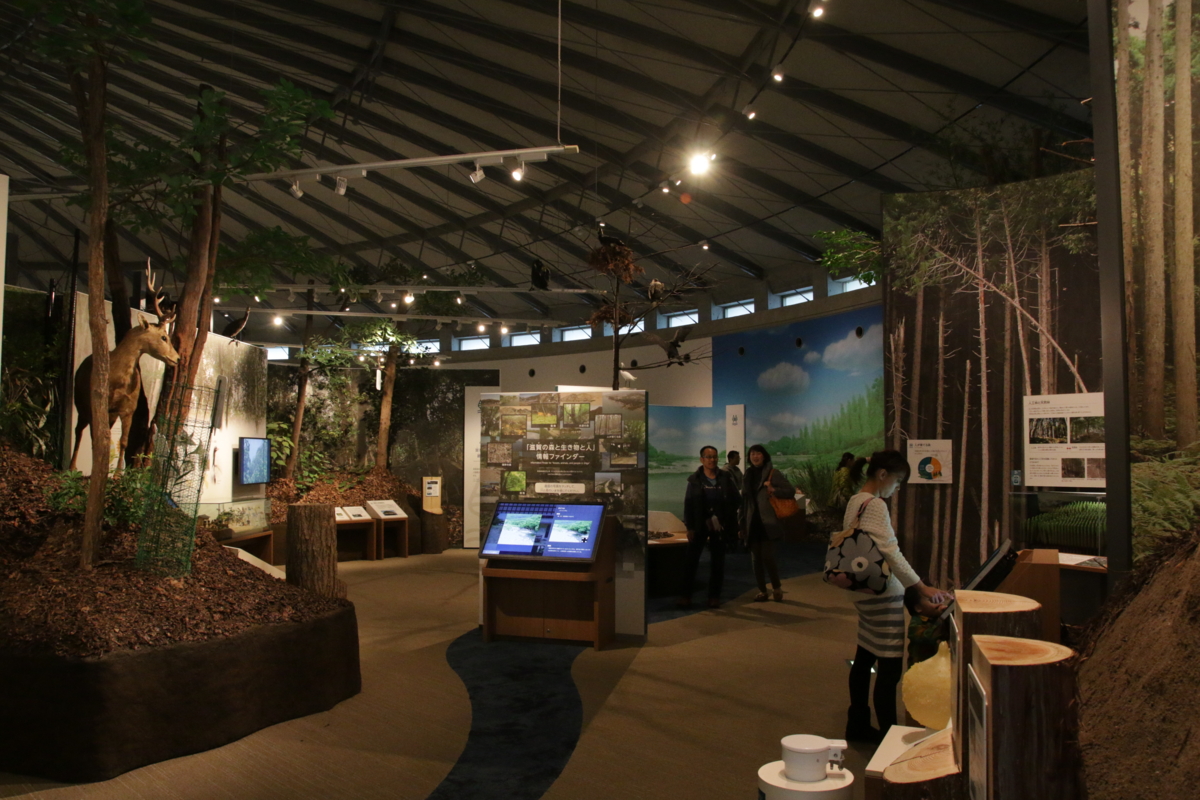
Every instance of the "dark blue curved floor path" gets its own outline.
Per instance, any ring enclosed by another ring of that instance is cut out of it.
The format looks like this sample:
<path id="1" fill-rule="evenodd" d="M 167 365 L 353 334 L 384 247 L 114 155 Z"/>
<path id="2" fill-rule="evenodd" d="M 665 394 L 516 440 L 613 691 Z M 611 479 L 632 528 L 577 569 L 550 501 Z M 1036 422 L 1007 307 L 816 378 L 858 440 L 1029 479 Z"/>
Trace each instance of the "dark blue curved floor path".
<path id="1" fill-rule="evenodd" d="M 456 639 L 447 650 L 447 660 L 468 690 L 472 711 L 472 725 L 464 751 L 445 779 L 431 794 L 428 800 L 537 800 L 547 791 L 565 767 L 579 739 L 582 725 L 582 702 L 570 672 L 573 661 L 586 647 L 579 645 L 520 641 L 483 643 L 480 631 L 476 629 Z"/>
<path id="2" fill-rule="evenodd" d="M 467 687 L 472 709 L 472 723 L 466 746 L 450 772 L 427 800 L 539 800 L 566 767 L 582 732 L 582 702 L 570 672 L 574 659 L 586 648 L 582 645 L 525 641 L 484 643 L 478 628 L 458 637 L 447 650 L 447 661 Z M 822 541 L 790 544 L 780 543 L 777 556 L 781 577 L 787 579 L 821 570 L 826 546 Z M 727 555 L 723 598 L 732 599 L 755 587 L 748 554 Z M 653 623 L 705 610 L 700 602 L 687 611 L 674 608 L 675 597 L 648 600 L 648 622 Z M 696 577 L 702 582 L 708 575 L 707 552 Z"/>

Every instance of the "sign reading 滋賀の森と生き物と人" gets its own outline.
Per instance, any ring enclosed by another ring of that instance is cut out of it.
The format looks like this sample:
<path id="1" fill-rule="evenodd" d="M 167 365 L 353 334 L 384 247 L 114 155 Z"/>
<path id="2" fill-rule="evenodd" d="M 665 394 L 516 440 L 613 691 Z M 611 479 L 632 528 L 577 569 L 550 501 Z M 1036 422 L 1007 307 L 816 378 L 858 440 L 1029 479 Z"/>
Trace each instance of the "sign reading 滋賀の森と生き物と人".
<path id="1" fill-rule="evenodd" d="M 1079 393 L 1074 394 L 1036 395 L 1024 397 L 1025 443 L 1025 484 L 1034 487 L 1106 488 L 1104 393 Z"/>
<path id="2" fill-rule="evenodd" d="M 952 484 L 952 471 L 953 451 L 952 440 L 947 439 L 927 440 L 914 440 L 907 441 L 907 458 L 910 468 L 909 484 Z"/>

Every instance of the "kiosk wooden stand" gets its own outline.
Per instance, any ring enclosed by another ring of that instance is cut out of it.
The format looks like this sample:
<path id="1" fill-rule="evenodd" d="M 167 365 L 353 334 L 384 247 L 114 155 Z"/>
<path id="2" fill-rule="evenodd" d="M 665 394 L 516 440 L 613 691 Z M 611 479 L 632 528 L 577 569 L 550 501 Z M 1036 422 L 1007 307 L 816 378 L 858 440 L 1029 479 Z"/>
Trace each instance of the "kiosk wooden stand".
<path id="1" fill-rule="evenodd" d="M 486 643 L 500 637 L 521 637 L 592 642 L 595 649 L 600 650 L 613 639 L 615 628 L 615 557 L 620 529 L 619 521 L 612 517 L 605 517 L 595 560 L 591 563 L 542 562 L 534 560 L 488 559 L 482 568 L 484 601 L 483 639 Z"/>

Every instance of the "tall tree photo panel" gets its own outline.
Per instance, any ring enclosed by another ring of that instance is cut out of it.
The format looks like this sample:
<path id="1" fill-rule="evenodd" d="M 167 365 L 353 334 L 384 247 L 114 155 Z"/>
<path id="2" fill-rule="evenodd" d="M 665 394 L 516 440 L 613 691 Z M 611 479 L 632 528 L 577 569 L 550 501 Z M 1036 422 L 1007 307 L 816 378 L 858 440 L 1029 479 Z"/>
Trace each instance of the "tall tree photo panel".
<path id="1" fill-rule="evenodd" d="M 890 196 L 884 204 L 886 445 L 904 452 L 909 439 L 949 439 L 953 446 L 952 484 L 907 487 L 893 501 L 893 521 L 905 553 L 914 554 L 920 572 L 941 586 L 958 586 L 1002 540 L 1016 539 L 1010 492 L 1022 488 L 1023 396 L 1101 391 L 1099 288 L 1094 240 L 1095 196 L 1091 171 L 987 188 Z"/>

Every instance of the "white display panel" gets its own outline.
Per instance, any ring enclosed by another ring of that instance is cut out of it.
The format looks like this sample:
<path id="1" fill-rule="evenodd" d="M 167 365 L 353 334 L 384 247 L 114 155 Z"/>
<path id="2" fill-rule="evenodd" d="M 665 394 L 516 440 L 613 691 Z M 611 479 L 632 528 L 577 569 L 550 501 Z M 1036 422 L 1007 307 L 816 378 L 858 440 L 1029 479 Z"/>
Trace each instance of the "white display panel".
<path id="1" fill-rule="evenodd" d="M 1024 401 L 1025 485 L 1035 487 L 1106 488 L 1105 427 L 1103 393 L 1070 394 L 1025 396 Z"/>

